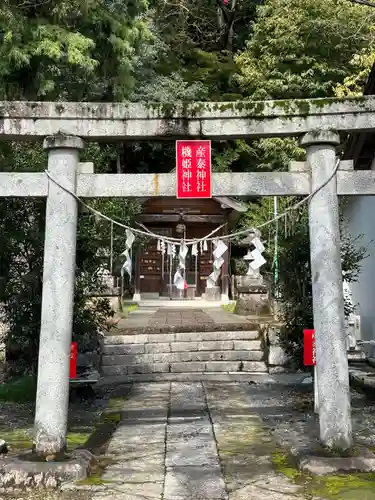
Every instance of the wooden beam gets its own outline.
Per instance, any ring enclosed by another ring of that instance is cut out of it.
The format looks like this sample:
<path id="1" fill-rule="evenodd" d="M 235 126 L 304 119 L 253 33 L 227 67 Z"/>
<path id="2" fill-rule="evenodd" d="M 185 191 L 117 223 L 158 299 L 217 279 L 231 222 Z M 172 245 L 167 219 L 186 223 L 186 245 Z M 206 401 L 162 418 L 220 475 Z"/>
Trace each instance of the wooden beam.
<path id="1" fill-rule="evenodd" d="M 149 223 L 158 222 L 176 222 L 180 221 L 180 214 L 142 214 L 138 217 L 141 222 Z M 215 223 L 221 223 L 225 221 L 225 217 L 222 215 L 202 215 L 188 214 L 184 214 L 183 218 L 184 222 L 191 223 L 206 223 L 210 222 Z"/>

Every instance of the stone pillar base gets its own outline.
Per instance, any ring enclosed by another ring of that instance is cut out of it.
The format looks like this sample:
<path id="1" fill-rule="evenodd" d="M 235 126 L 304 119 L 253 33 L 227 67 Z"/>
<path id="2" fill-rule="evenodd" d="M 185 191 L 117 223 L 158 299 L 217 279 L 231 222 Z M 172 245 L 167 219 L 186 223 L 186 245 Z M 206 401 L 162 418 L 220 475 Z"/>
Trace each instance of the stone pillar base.
<path id="1" fill-rule="evenodd" d="M 205 300 L 210 301 L 221 301 L 221 290 L 220 286 L 214 286 L 216 287 L 208 288 L 206 286 L 205 293 Z"/>
<path id="2" fill-rule="evenodd" d="M 236 306 L 235 314 L 240 315 L 249 315 L 266 316 L 271 314 L 271 307 L 270 309 L 268 290 L 266 286 L 261 285 L 259 286 L 254 286 L 238 287 L 237 291 L 238 295 Z"/>

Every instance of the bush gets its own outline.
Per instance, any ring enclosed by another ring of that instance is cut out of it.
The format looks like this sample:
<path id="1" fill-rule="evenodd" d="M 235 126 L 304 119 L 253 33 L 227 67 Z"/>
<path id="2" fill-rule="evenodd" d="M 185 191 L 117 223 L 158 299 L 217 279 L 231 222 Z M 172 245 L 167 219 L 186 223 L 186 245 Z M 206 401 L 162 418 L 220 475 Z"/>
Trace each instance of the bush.
<path id="1" fill-rule="evenodd" d="M 303 329 L 313 329 L 313 309 L 308 220 L 307 208 L 300 212 L 294 223 L 293 233 L 288 237 L 281 235 L 278 267 L 279 279 L 276 289 L 280 311 L 280 315 L 283 325 L 280 331 L 280 342 L 286 350 L 292 357 L 297 365 L 301 365 L 303 358 Z M 341 249 L 343 277 L 348 283 L 357 281 L 361 266 L 361 262 L 366 256 L 366 250 L 364 246 L 358 244 L 362 236 L 354 238 L 345 232 L 341 223 Z M 346 298 L 344 304 L 346 316 L 354 312 L 355 308 Z"/>

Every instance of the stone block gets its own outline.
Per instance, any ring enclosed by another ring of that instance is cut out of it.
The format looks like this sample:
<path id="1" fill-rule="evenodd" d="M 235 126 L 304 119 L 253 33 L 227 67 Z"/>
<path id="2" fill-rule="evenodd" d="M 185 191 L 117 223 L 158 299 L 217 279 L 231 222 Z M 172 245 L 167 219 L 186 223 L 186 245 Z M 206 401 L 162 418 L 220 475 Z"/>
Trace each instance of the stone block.
<path id="1" fill-rule="evenodd" d="M 95 366 L 97 366 L 99 362 L 99 355 L 98 353 L 94 351 L 89 351 L 91 352 L 79 353 L 78 351 L 77 358 L 77 367 L 83 368 L 87 368 Z"/>
<path id="2" fill-rule="evenodd" d="M 269 374 L 272 375 L 278 374 L 285 373 L 288 371 L 286 367 L 282 366 L 269 366 Z"/>
<path id="3" fill-rule="evenodd" d="M 138 374 L 157 373 L 168 373 L 169 371 L 169 364 L 167 363 L 149 363 L 151 364 L 147 364 L 131 365 L 126 367 L 127 369 L 127 373 L 130 374 L 135 374 L 140 373 Z"/>
<path id="4" fill-rule="evenodd" d="M 262 360 L 264 355 L 262 351 L 239 351 L 229 350 L 227 351 L 202 351 L 194 352 L 190 353 L 190 361 L 240 361 L 245 360 L 252 361 L 258 361 Z"/>
<path id="5" fill-rule="evenodd" d="M 172 352 L 183 351 L 187 352 L 188 351 L 197 351 L 198 349 L 198 342 L 172 342 L 171 345 L 171 350 Z"/>
<path id="6" fill-rule="evenodd" d="M 223 335 L 223 332 L 180 332 L 175 334 L 176 340 L 178 342 L 199 342 L 205 340 L 211 340 L 209 341 L 217 340 L 220 335 Z"/>
<path id="7" fill-rule="evenodd" d="M 242 340 L 235 340 L 234 339 L 233 344 L 235 350 L 250 350 L 248 351 L 255 350 L 260 350 L 262 349 L 261 345 L 261 341 L 257 340 L 252 341 Z"/>
<path id="8" fill-rule="evenodd" d="M 170 354 L 170 362 L 172 363 L 176 363 L 194 361 L 200 361 L 197 359 L 193 359 L 193 352 L 178 351 Z"/>
<path id="9" fill-rule="evenodd" d="M 167 353 L 171 352 L 171 350 L 170 343 L 149 343 L 144 346 L 145 350 L 145 353 Z"/>
<path id="10" fill-rule="evenodd" d="M 229 340 L 222 340 L 218 341 L 207 341 L 199 342 L 198 345 L 198 350 L 201 351 L 206 351 L 227 350 L 232 350 L 233 348 L 233 341 Z"/>
<path id="11" fill-rule="evenodd" d="M 148 338 L 147 342 L 150 343 L 170 343 L 175 341 L 175 334 L 173 333 L 162 333 L 158 334 L 148 334 L 147 337 Z"/>
<path id="12" fill-rule="evenodd" d="M 235 361 L 214 361 L 210 362 L 206 362 L 206 371 L 209 372 L 236 372 L 240 371 L 241 363 L 243 362 Z"/>
<path id="13" fill-rule="evenodd" d="M 188 362 L 184 363 L 172 363 L 170 364 L 171 372 L 204 372 L 205 370 L 205 363 L 203 362 Z"/>
<path id="14" fill-rule="evenodd" d="M 0 458 L 0 485 L 4 488 L 11 488 L 18 487 L 22 489 L 29 488 L 49 489 L 59 487 L 63 482 L 72 481 L 76 481 L 86 479 L 91 467 L 95 460 L 93 456 L 89 451 L 81 449 L 73 452 L 70 459 L 65 462 L 60 462 L 48 461 L 50 462 L 33 461 L 16 457 L 8 457 Z"/>
<path id="15" fill-rule="evenodd" d="M 236 308 L 235 313 L 239 315 L 251 315 L 266 316 L 271 314 L 268 293 L 266 287 L 259 287 L 259 290 L 254 291 L 250 292 L 244 290 L 239 293 L 236 304 Z"/>
<path id="16" fill-rule="evenodd" d="M 207 288 L 206 286 L 205 293 L 205 300 L 210 301 L 220 301 L 221 299 L 221 290 L 219 286 L 215 286 L 211 288 Z"/>
<path id="17" fill-rule="evenodd" d="M 260 335 L 258 331 L 256 330 L 248 331 L 244 331 L 238 330 L 240 331 L 232 331 L 224 332 L 223 331 L 225 340 L 244 340 L 249 341 L 258 339 Z"/>
<path id="18" fill-rule="evenodd" d="M 190 466 L 167 468 L 165 479 L 164 494 L 164 500 L 223 500 L 228 498 L 222 473 L 219 465 L 215 466 L 210 465 L 208 466 Z"/>
<path id="19" fill-rule="evenodd" d="M 124 365 L 113 366 L 109 365 L 106 365 L 101 367 L 101 371 L 103 376 L 118 376 L 127 375 L 128 371 L 127 372 L 127 367 Z"/>
<path id="20" fill-rule="evenodd" d="M 267 372 L 267 367 L 265 363 L 263 362 L 248 361 L 244 361 L 243 363 L 242 361 L 242 371 L 247 372 Z"/>
<path id="21" fill-rule="evenodd" d="M 104 345 L 102 351 L 104 355 L 116 355 L 137 354 L 141 354 L 145 353 L 145 346 L 141 344 L 121 344 L 117 345 Z"/>
<path id="22" fill-rule="evenodd" d="M 288 364 L 289 359 L 285 351 L 281 346 L 271 345 L 269 349 L 268 362 L 269 366 L 284 366 Z"/>
<path id="23" fill-rule="evenodd" d="M 274 326 L 269 326 L 268 329 L 267 336 L 267 340 L 269 345 L 278 345 L 279 343 L 279 328 Z"/>
<path id="24" fill-rule="evenodd" d="M 148 342 L 148 335 L 146 334 L 135 334 L 133 335 L 121 335 L 105 336 L 103 339 L 103 344 L 106 345 L 120 345 L 132 343 L 133 344 L 144 344 Z"/>
<path id="25" fill-rule="evenodd" d="M 102 366 L 111 365 L 130 365 L 148 363 L 154 363 L 154 358 L 152 354 L 140 354 L 136 355 L 102 355 Z"/>

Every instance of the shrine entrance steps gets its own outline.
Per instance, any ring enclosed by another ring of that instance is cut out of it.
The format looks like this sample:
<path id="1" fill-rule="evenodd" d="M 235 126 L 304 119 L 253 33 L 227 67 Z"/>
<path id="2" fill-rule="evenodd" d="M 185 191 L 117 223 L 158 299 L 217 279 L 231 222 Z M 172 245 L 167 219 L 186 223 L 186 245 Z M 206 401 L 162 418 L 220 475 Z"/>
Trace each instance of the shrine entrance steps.
<path id="1" fill-rule="evenodd" d="M 111 379 L 121 381 L 158 381 L 162 380 L 175 381 L 218 380 L 223 381 L 248 381 L 266 378 L 270 376 L 267 364 L 267 349 L 260 322 L 253 322 L 226 312 L 219 308 L 206 310 L 200 309 L 184 309 L 160 308 L 155 311 L 145 310 L 143 315 L 139 311 L 128 323 L 126 319 L 102 339 L 102 375 L 106 380 Z M 141 323 L 137 327 L 135 320 L 137 315 Z"/>

